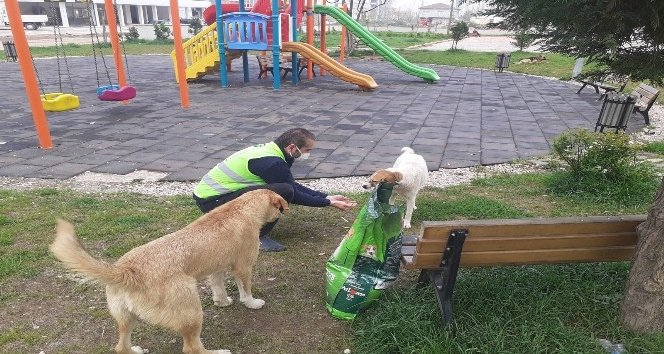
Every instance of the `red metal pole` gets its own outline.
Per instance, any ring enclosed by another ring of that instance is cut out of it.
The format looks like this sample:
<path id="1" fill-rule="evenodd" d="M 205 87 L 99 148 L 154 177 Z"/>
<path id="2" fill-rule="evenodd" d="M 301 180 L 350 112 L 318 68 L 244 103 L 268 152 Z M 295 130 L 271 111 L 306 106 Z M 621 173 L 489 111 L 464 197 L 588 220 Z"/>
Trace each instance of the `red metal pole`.
<path id="1" fill-rule="evenodd" d="M 342 25 L 341 35 L 340 50 L 340 58 L 339 62 L 342 64 L 344 63 L 345 49 L 345 45 L 347 33 L 346 32 L 346 27 Z M 344 3 L 342 7 L 342 8 L 347 14 L 348 10 L 348 9 L 345 3 Z"/>
<path id="2" fill-rule="evenodd" d="M 26 93 L 28 98 L 39 141 L 40 148 L 47 149 L 51 149 L 53 146 L 48 125 L 40 96 L 38 83 L 36 77 L 28 44 L 26 35 L 23 28 L 19 5 L 17 0 L 4 0 L 12 34 L 17 52 L 18 59 L 26 89 Z"/>
<path id="3" fill-rule="evenodd" d="M 307 43 L 313 46 L 314 42 L 314 32 L 313 7 L 313 0 L 307 0 L 306 4 L 307 22 Z M 313 76 L 313 64 L 310 59 L 307 66 L 307 78 L 312 80 Z"/>
<path id="4" fill-rule="evenodd" d="M 170 8 L 173 27 L 174 49 L 176 56 L 176 60 L 178 80 L 180 90 L 181 104 L 181 108 L 188 108 L 190 105 L 188 90 L 188 86 L 186 78 L 184 57 L 184 53 L 179 12 L 178 0 L 170 0 Z"/>

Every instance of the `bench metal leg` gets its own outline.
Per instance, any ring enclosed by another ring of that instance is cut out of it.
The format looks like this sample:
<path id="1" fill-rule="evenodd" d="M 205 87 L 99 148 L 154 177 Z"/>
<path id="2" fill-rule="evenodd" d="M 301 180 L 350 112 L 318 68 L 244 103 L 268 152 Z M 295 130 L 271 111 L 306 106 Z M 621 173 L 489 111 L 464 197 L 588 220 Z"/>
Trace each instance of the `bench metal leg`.
<path id="1" fill-rule="evenodd" d="M 644 120 L 646 125 L 650 125 L 649 116 L 647 109 L 646 111 L 637 110 L 636 112 L 640 114 L 644 117 Z"/>
<path id="2" fill-rule="evenodd" d="M 453 230 L 448 238 L 446 246 L 441 263 L 441 270 L 423 270 L 418 280 L 418 286 L 421 287 L 429 283 L 433 284 L 434 290 L 441 315 L 441 321 L 444 328 L 452 325 L 454 320 L 452 305 L 452 297 L 458 271 L 461 255 L 463 245 L 468 232 L 467 230 Z"/>
<path id="3" fill-rule="evenodd" d="M 579 90 L 578 89 L 577 94 L 579 94 L 587 85 L 587 83 L 583 83 L 583 84 Z"/>

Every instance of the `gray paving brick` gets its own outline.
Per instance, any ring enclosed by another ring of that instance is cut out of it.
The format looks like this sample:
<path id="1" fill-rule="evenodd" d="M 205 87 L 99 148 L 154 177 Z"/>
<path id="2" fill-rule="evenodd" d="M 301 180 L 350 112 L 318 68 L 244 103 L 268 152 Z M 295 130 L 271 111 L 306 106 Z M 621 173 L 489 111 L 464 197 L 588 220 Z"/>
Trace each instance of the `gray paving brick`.
<path id="1" fill-rule="evenodd" d="M 97 166 L 93 164 L 84 164 L 69 162 L 65 162 L 36 171 L 30 175 L 30 177 L 41 178 L 67 179 L 75 176 L 85 172 Z"/>
<path id="2" fill-rule="evenodd" d="M 393 164 L 402 146 L 410 146 L 425 156 L 430 169 L 462 167 L 505 162 L 515 157 L 538 156 L 548 153 L 552 141 L 563 131 L 580 127 L 593 129 L 601 106 L 596 94 L 588 90 L 577 96 L 575 86 L 565 82 L 507 72 L 499 74 L 489 70 L 431 65 L 441 75 L 441 81 L 430 85 L 407 75 L 385 62 L 347 60 L 347 66 L 372 76 L 380 86 L 372 92 L 358 92 L 356 87 L 328 75 L 293 86 L 286 80 L 279 91 L 273 90 L 270 80 L 254 80 L 244 84 L 240 70 L 229 74 L 230 87 L 221 89 L 216 76 L 206 76 L 201 82 L 189 85 L 190 95 L 197 103 L 186 109 L 180 108 L 177 87 L 162 69 L 172 67 L 170 56 L 134 57 L 132 77 L 138 82 L 150 83 L 152 89 L 143 91 L 131 104 L 97 103 L 83 106 L 76 110 L 48 115 L 54 149 L 39 149 L 20 74 L 13 63 L 0 63 L 0 74 L 3 78 L 3 120 L 0 126 L 0 176 L 63 178 L 86 168 L 94 172 L 125 174 L 141 167 L 169 172 L 166 180 L 197 180 L 214 165 L 237 150 L 253 144 L 272 140 L 288 127 L 303 126 L 313 131 L 319 138 L 311 160 L 297 163 L 294 168 L 297 178 L 329 177 L 369 173 L 376 168 Z M 95 76 L 92 58 L 71 58 L 71 64 L 78 69 L 73 83 L 83 102 L 98 102 L 95 94 L 89 90 L 89 78 Z M 644 127 L 643 119 L 630 119 L 629 132 Z M 37 64 L 46 70 L 55 59 L 43 59 Z"/>

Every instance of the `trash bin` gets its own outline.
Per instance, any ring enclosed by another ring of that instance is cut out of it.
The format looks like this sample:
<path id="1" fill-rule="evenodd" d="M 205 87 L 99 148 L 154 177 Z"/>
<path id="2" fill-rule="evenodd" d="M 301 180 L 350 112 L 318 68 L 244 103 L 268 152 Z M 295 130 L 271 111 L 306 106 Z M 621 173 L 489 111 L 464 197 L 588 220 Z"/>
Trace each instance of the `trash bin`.
<path id="1" fill-rule="evenodd" d="M 8 42 L 3 42 L 3 46 L 5 55 L 8 61 L 10 60 L 15 62 L 16 60 L 17 62 L 17 54 L 15 44 L 13 41 L 6 41 Z"/>
<path id="2" fill-rule="evenodd" d="M 614 92 L 607 92 L 596 124 L 595 131 L 599 130 L 601 133 L 606 128 L 612 128 L 617 130 L 625 130 L 629 120 L 633 112 L 637 97 L 630 95 L 621 94 Z"/>
<path id="3" fill-rule="evenodd" d="M 503 69 L 505 69 L 509 67 L 511 57 L 511 53 L 498 53 L 496 59 L 496 60 L 494 71 L 498 68 L 498 72 L 503 72 Z"/>

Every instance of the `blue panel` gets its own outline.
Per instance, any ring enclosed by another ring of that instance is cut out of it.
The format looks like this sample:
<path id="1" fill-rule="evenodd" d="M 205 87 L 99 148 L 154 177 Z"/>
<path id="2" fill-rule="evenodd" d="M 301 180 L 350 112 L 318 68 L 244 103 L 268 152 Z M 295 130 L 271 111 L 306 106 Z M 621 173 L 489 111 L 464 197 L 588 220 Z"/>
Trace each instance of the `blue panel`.
<path id="1" fill-rule="evenodd" d="M 267 35 L 267 20 L 269 17 L 262 14 L 247 12 L 236 12 L 227 14 L 222 16 L 224 21 L 224 38 L 228 49 L 243 50 L 268 50 Z"/>

